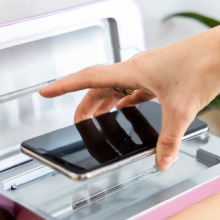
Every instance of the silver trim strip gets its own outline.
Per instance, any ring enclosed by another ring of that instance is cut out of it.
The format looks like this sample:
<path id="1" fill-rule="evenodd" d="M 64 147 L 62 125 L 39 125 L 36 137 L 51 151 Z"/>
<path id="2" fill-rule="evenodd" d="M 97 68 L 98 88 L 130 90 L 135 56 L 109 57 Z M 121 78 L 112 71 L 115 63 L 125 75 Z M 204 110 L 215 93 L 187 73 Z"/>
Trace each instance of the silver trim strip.
<path id="1" fill-rule="evenodd" d="M 6 190 L 14 189 L 14 187 L 18 188 L 17 187 L 22 185 L 40 178 L 45 176 L 53 174 L 53 175 L 57 172 L 46 166 L 42 165 L 34 169 L 32 169 L 28 171 L 15 176 L 11 178 L 7 179 L 2 182 L 3 188 Z"/>
<path id="2" fill-rule="evenodd" d="M 76 202 L 72 204 L 72 209 L 75 211 L 82 208 L 95 202 L 97 202 L 113 194 L 132 186 L 133 185 L 138 183 L 152 176 L 157 173 L 159 173 L 159 170 L 158 170 L 155 165 L 154 167 L 146 171 L 127 180 L 120 183 L 114 185 L 106 189 L 92 195 L 88 197 Z"/>
<path id="3" fill-rule="evenodd" d="M 0 172 L 2 172 L 15 167 L 31 161 L 34 160 L 28 156 L 24 155 L 21 153 L 20 153 L 16 155 L 8 158 L 1 161 L 0 162 Z"/>
<path id="4" fill-rule="evenodd" d="M 209 127 L 208 126 L 205 128 L 200 130 L 189 134 L 184 136 L 182 139 L 182 143 L 188 141 L 197 137 L 203 134 L 205 134 L 209 131 Z"/>
<path id="5" fill-rule="evenodd" d="M 20 152 L 19 144 L 17 145 L 16 145 L 12 147 L 10 147 L 0 151 L 0 157 L 1 157 L 7 154 L 14 153 L 15 151 L 19 151 Z"/>

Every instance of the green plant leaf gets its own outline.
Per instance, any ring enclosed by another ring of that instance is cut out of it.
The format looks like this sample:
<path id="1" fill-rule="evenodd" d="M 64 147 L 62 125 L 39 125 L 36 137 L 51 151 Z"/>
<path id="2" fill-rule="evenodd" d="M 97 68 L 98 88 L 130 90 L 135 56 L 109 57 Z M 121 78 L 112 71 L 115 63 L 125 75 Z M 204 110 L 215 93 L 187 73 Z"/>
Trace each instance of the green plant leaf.
<path id="1" fill-rule="evenodd" d="M 199 113 L 200 114 L 210 109 L 215 109 L 220 110 L 220 96 L 218 95 L 214 100 L 209 103 L 206 107 L 202 109 Z"/>
<path id="2" fill-rule="evenodd" d="M 215 27 L 219 25 L 220 25 L 220 22 L 211 18 L 195 13 L 189 12 L 185 12 L 181 13 L 176 13 L 168 16 L 162 21 L 166 21 L 174 17 L 179 17 L 177 16 L 185 17 L 189 18 L 194 19 L 202 23 L 211 28 Z"/>

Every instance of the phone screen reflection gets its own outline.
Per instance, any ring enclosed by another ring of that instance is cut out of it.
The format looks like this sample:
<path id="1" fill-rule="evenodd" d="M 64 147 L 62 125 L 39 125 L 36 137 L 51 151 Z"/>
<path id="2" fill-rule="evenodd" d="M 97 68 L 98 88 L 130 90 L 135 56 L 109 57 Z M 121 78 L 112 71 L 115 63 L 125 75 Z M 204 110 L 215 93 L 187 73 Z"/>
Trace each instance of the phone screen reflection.
<path id="1" fill-rule="evenodd" d="M 75 125 L 87 149 L 91 156 L 95 158 L 99 163 L 104 163 L 114 159 L 117 157 L 145 148 L 149 146 L 149 148 L 157 142 L 158 137 L 158 133 L 151 125 L 148 121 L 136 107 L 129 107 L 121 110 L 122 115 L 123 114 L 127 121 L 129 121 L 132 126 L 133 130 L 140 139 L 142 143 L 136 143 L 132 138 L 123 128 L 120 124 L 118 120 L 116 120 L 117 116 L 112 113 L 107 113 L 99 116 L 95 118 L 100 128 L 99 130 L 92 119 L 87 120 L 79 123 Z"/>
<path id="2" fill-rule="evenodd" d="M 158 132 L 160 128 L 160 108 L 155 108 L 152 104 L 150 105 L 145 104 L 138 107 L 131 107 L 110 113 L 107 113 L 95 118 L 83 121 L 75 125 L 70 126 L 26 141 L 25 144 L 29 146 L 32 150 L 36 152 L 42 156 L 67 168 L 81 170 L 90 170 L 100 166 L 104 163 L 109 162 L 115 159 L 118 159 L 135 151 L 142 150 L 140 149 L 146 150 L 149 148 L 155 147 L 158 137 Z"/>

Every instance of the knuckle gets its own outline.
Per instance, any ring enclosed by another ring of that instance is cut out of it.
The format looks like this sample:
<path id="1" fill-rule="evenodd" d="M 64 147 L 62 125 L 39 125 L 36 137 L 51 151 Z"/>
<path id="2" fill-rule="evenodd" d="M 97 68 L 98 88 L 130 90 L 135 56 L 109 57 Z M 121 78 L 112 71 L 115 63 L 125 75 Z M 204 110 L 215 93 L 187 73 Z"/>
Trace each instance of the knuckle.
<path id="1" fill-rule="evenodd" d="M 102 100 L 106 98 L 107 98 L 112 95 L 114 91 L 111 91 L 114 89 L 110 88 L 105 88 L 103 89 L 90 89 L 89 92 L 89 96 L 94 100 L 99 99 L 97 100 Z"/>
<path id="2" fill-rule="evenodd" d="M 177 151 L 179 147 L 181 141 L 180 140 L 178 137 L 167 135 L 168 136 L 164 136 L 160 138 L 160 145 L 164 148 L 162 149 L 168 153 L 171 153 Z"/>
<path id="3" fill-rule="evenodd" d="M 114 97 L 115 100 L 119 100 L 125 97 L 125 95 L 121 92 L 119 92 L 115 94 Z"/>
<path id="4" fill-rule="evenodd" d="M 132 58 L 131 61 L 133 65 L 133 66 L 137 67 L 138 63 L 137 65 L 137 59 L 136 58 Z"/>
<path id="5" fill-rule="evenodd" d="M 130 64 L 134 69 L 135 71 L 139 72 L 140 71 L 141 63 L 141 59 L 139 57 L 136 57 L 132 58 L 129 60 L 131 64 Z"/>
<path id="6" fill-rule="evenodd" d="M 82 109 L 78 110 L 77 110 L 75 115 L 75 119 L 76 117 L 78 121 L 83 121 L 88 119 L 92 116 L 90 115 Z"/>
<path id="7" fill-rule="evenodd" d="M 59 89 L 61 94 L 65 94 L 69 92 L 67 88 L 68 87 L 64 85 L 66 84 L 62 84 Z"/>
<path id="8" fill-rule="evenodd" d="M 84 69 L 79 72 L 84 76 L 91 75 L 94 71 L 92 67 L 88 67 Z"/>
<path id="9" fill-rule="evenodd" d="M 93 94 L 93 99 L 102 100 L 107 97 L 106 96 L 106 95 L 102 93 L 95 93 L 97 94 Z"/>
<path id="10" fill-rule="evenodd" d="M 87 88 L 91 88 L 91 80 L 93 79 L 94 75 L 94 68 L 92 67 L 88 67 L 84 69 L 79 72 L 80 76 L 81 74 L 82 79 L 85 83 Z"/>
<path id="11" fill-rule="evenodd" d="M 107 113 L 109 111 L 107 111 L 103 109 L 99 109 L 95 111 L 93 115 L 95 117 L 96 117 L 103 114 Z"/>

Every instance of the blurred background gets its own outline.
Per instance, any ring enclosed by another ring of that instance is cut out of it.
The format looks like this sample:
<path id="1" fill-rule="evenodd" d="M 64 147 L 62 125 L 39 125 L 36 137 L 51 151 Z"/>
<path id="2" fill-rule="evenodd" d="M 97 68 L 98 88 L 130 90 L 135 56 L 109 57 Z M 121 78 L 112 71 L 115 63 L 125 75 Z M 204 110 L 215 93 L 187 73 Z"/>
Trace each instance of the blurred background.
<path id="1" fill-rule="evenodd" d="M 136 0 L 140 7 L 143 13 L 145 25 L 146 35 L 148 49 L 153 49 L 171 44 L 177 42 L 186 38 L 202 32 L 208 29 L 206 26 L 194 20 L 180 17 L 174 18 L 165 22 L 162 22 L 165 17 L 175 13 L 184 12 L 193 12 L 197 13 L 220 20 L 220 15 L 218 6 L 220 6 L 220 1 L 214 0 L 208 0 L 210 1 L 202 0 L 177 0 L 179 1 L 171 0 L 164 0 L 166 1 L 158 0 L 151 1 L 149 0 Z"/>

